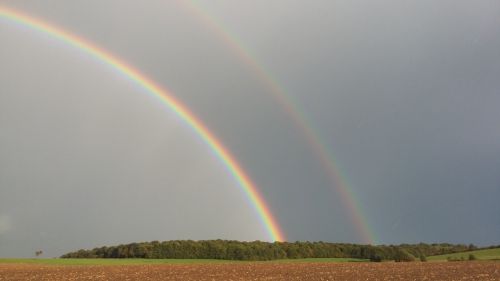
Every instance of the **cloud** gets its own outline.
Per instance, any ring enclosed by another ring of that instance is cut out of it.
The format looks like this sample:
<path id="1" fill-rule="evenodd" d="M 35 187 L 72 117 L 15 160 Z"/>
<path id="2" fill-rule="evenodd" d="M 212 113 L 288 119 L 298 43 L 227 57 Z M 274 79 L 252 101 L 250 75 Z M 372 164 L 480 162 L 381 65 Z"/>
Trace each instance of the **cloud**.
<path id="1" fill-rule="evenodd" d="M 10 216 L 2 214 L 0 214 L 0 235 L 4 234 L 11 230 L 12 229 L 12 225 Z"/>

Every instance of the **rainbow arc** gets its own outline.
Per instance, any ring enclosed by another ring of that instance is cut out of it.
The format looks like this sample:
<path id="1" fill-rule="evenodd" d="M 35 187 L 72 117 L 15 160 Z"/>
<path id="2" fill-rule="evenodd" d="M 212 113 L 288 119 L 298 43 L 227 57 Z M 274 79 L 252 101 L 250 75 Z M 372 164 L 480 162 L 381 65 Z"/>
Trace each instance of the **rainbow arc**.
<path id="1" fill-rule="evenodd" d="M 128 64 L 123 60 L 100 48 L 96 45 L 76 35 L 36 18 L 20 12 L 4 7 L 0 6 L 0 19 L 5 19 L 12 23 L 20 25 L 32 30 L 46 34 L 76 49 L 89 55 L 99 61 L 103 62 L 116 71 L 142 87 L 147 93 L 156 98 L 175 113 L 181 119 L 204 141 L 225 166 L 251 203 L 268 234 L 270 240 L 275 241 L 285 241 L 285 237 L 281 229 L 257 187 L 231 153 L 213 133 L 183 104 L 167 89 L 156 84 L 138 70 Z"/>
<path id="2" fill-rule="evenodd" d="M 353 191 L 346 178 L 341 172 L 333 153 L 327 147 L 317 131 L 313 129 L 313 126 L 291 95 L 289 95 L 271 74 L 256 58 L 246 46 L 235 36 L 230 32 L 228 28 L 212 15 L 198 1 L 192 0 L 187 1 L 180 1 L 195 17 L 203 22 L 205 26 L 211 30 L 252 72 L 268 90 L 268 92 L 285 112 L 289 119 L 301 133 L 304 138 L 307 142 L 313 154 L 319 161 L 330 182 L 337 192 L 343 202 L 350 220 L 354 226 L 362 242 L 369 244 L 374 244 L 375 236 L 370 229 L 362 211 L 362 206 L 358 201 Z"/>

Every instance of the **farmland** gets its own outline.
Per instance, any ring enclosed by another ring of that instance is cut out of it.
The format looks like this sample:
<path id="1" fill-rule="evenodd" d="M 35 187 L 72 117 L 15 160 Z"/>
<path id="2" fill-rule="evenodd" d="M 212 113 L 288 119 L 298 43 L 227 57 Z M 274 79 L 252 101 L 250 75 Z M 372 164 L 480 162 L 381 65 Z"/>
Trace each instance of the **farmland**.
<path id="1" fill-rule="evenodd" d="M 458 262 L 420 262 L 400 263 L 388 262 L 380 263 L 358 262 L 305 261 L 283 262 L 217 262 L 211 261 L 205 262 L 194 260 L 181 262 L 173 261 L 163 261 L 163 263 L 148 263 L 136 260 L 127 265 L 121 264 L 117 261 L 110 261 L 116 263 L 104 265 L 91 264 L 83 265 L 58 264 L 54 262 L 44 264 L 39 262 L 24 263 L 3 260 L 0 264 L 0 280 L 126 280 L 288 280 L 434 280 L 500 280 L 500 263 L 492 261 Z"/>

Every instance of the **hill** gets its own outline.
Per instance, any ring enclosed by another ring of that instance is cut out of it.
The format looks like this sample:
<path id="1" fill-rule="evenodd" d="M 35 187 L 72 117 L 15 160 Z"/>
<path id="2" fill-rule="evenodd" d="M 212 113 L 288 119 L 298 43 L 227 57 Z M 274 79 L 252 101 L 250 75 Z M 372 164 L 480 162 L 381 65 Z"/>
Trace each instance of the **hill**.
<path id="1" fill-rule="evenodd" d="M 325 258 L 366 259 L 373 261 L 393 260 L 398 261 L 411 261 L 428 256 L 455 253 L 478 249 L 472 245 L 449 244 L 445 243 L 439 244 L 424 244 L 378 245 L 380 246 L 339 243 L 315 242 L 276 242 L 272 243 L 259 241 L 246 242 L 227 240 L 205 240 L 201 241 L 183 240 L 161 242 L 157 241 L 135 243 L 113 246 L 105 246 L 88 250 L 80 250 L 65 254 L 60 258 L 131 258 L 154 259 L 208 259 L 231 260 L 267 260 L 290 259 Z"/>
<path id="2" fill-rule="evenodd" d="M 427 259 L 430 261 L 453 260 L 468 260 L 470 255 L 474 255 L 475 258 L 479 260 L 500 260 L 500 247 L 496 248 L 484 249 L 449 254 L 433 256 L 429 256 Z"/>

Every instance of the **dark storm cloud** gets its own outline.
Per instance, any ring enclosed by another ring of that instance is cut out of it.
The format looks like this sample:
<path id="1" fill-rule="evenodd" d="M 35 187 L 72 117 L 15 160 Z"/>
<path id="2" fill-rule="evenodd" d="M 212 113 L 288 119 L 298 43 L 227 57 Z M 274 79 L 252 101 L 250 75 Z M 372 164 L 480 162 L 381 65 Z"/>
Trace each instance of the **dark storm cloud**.
<path id="1" fill-rule="evenodd" d="M 379 243 L 442 241 L 498 245 L 500 234 L 499 208 L 495 201 L 500 195 L 498 172 L 500 165 L 499 95 L 500 56 L 500 5 L 495 1 L 311 1 L 253 1 L 244 3 L 229 1 L 200 1 L 200 6 L 217 19 L 257 59 L 296 101 L 334 155 Z M 0 253 L 7 256 L 27 255 L 42 246 L 50 256 L 78 248 L 138 240 L 202 238 L 266 239 L 260 224 L 230 176 L 201 142 L 170 113 L 140 94 L 141 90 L 92 61 L 85 62 L 84 56 L 40 35 L 0 23 L 1 42 L 0 133 Z M 359 241 L 337 189 L 329 182 L 311 148 L 269 94 L 269 90 L 221 39 L 181 2 L 152 1 L 138 5 L 132 2 L 104 1 L 67 2 L 3 1 L 6 5 L 36 15 L 83 36 L 122 57 L 162 85 L 167 86 L 215 131 L 257 182 L 290 240 Z"/>

